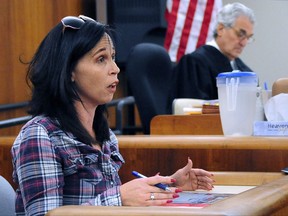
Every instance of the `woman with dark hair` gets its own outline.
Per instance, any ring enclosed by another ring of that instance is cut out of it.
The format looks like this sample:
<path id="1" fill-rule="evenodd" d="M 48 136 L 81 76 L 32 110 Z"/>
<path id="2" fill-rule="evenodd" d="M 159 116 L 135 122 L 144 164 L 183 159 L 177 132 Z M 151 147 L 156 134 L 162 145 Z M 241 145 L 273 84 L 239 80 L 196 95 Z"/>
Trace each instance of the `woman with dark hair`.
<path id="1" fill-rule="evenodd" d="M 204 170 L 192 168 L 192 162 L 189 158 L 187 165 L 168 177 L 157 175 L 147 178 L 136 179 L 121 185 L 118 172 L 124 161 L 119 151 L 117 138 L 109 128 L 105 104 L 112 99 L 119 81 L 117 77 L 120 71 L 115 62 L 115 49 L 109 27 L 84 16 L 74 17 L 70 16 L 64 18 L 49 32 L 40 45 L 29 65 L 27 73 L 27 81 L 32 89 L 32 96 L 29 112 L 34 118 L 23 126 L 12 147 L 13 164 L 14 168 L 13 177 L 15 182 L 19 184 L 16 194 L 16 215 L 43 215 L 50 210 L 63 205 L 104 205 L 108 206 L 117 205 L 138 206 L 161 205 L 171 202 L 173 198 L 177 198 L 180 190 L 212 189 L 213 185 L 212 174 Z M 154 186 L 159 183 L 171 185 L 170 191 L 166 191 Z"/>

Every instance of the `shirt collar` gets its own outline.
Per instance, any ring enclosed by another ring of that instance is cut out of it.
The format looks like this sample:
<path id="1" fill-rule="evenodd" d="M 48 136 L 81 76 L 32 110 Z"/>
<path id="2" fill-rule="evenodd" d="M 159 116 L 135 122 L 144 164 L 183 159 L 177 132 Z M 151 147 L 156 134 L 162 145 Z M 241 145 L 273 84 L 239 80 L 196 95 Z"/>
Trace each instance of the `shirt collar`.
<path id="1" fill-rule="evenodd" d="M 214 39 L 210 41 L 206 43 L 206 44 L 214 47 L 220 51 L 222 53 L 218 45 L 215 40 L 216 39 Z"/>
<path id="2" fill-rule="evenodd" d="M 216 39 L 214 39 L 210 41 L 206 43 L 206 44 L 214 47 L 222 53 L 222 52 L 219 47 L 215 40 Z M 236 64 L 235 59 L 234 61 L 230 61 L 231 66 L 233 70 L 237 70 L 238 69 Z"/>

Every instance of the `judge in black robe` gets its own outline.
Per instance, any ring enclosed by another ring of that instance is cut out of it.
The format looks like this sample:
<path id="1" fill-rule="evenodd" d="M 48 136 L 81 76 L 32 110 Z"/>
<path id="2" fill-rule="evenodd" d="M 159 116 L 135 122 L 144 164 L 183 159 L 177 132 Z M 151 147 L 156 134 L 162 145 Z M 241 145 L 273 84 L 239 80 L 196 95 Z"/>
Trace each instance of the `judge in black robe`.
<path id="1" fill-rule="evenodd" d="M 218 98 L 217 88 L 216 83 L 216 78 L 220 72 L 229 72 L 233 71 L 230 60 L 224 55 L 216 48 L 212 46 L 208 45 L 203 45 L 192 53 L 184 55 L 179 62 L 175 67 L 173 74 L 171 89 L 170 102 L 175 98 L 186 98 L 205 99 L 209 100 Z M 235 69 L 242 71 L 253 71 L 239 58 L 234 59 L 234 64 Z"/>
<path id="2" fill-rule="evenodd" d="M 213 36 L 214 40 L 200 47 L 193 52 L 189 54 L 184 55 L 176 65 L 172 76 L 170 94 L 168 97 L 168 112 L 171 112 L 172 101 L 176 98 L 191 98 L 209 100 L 218 99 L 218 95 L 216 83 L 216 78 L 220 72 L 230 72 L 234 70 L 245 71 L 252 71 L 239 57 L 246 45 L 252 41 L 253 41 L 253 35 L 255 19 L 253 11 L 242 4 L 238 3 L 232 3 L 224 6 L 217 15 L 217 24 L 215 27 Z"/>

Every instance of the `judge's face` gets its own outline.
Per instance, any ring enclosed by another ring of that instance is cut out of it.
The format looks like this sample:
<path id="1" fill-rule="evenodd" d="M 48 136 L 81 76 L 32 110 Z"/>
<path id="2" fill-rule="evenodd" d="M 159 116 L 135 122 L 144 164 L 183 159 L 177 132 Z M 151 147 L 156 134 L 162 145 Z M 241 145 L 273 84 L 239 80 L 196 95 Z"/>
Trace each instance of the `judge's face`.
<path id="1" fill-rule="evenodd" d="M 230 60 L 234 60 L 235 58 L 239 57 L 246 45 L 253 40 L 253 25 L 246 16 L 241 16 L 236 19 L 236 20 L 233 26 L 231 27 L 226 27 L 222 24 L 218 25 L 217 30 L 218 36 L 216 39 L 218 45 L 223 54 L 227 56 Z"/>

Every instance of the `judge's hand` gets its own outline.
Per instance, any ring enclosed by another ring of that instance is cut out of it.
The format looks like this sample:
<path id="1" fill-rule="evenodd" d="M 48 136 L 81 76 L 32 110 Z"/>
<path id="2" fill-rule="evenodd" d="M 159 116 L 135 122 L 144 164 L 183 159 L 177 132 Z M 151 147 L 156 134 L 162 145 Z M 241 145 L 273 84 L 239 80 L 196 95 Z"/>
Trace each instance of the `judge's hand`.
<path id="1" fill-rule="evenodd" d="M 175 185 L 177 187 L 183 190 L 194 190 L 198 189 L 211 190 L 213 187 L 214 180 L 210 177 L 213 177 L 213 174 L 207 171 L 202 169 L 192 168 L 193 164 L 191 159 L 189 158 L 188 157 L 188 162 L 186 166 L 180 169 L 174 173 L 171 177 L 176 180 Z"/>
<path id="2" fill-rule="evenodd" d="M 160 183 L 166 184 L 168 185 L 176 181 L 170 177 L 165 177 L 158 175 L 152 177 L 135 179 L 124 184 L 120 186 L 120 191 L 121 195 L 122 205 L 129 206 L 151 206 L 151 205 L 155 206 L 164 205 L 171 202 L 173 198 L 177 198 L 179 190 L 176 188 L 171 188 L 172 192 L 168 192 L 161 189 L 155 186 L 155 184 Z"/>

